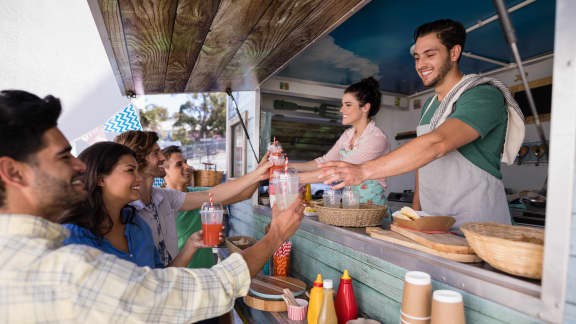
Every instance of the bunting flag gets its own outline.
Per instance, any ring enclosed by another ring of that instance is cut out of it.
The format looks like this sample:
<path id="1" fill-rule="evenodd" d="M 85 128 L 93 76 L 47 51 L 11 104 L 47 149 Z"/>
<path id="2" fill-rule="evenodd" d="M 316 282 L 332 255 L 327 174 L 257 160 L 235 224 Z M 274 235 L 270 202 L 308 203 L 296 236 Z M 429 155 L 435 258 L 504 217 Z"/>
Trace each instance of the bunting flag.
<path id="1" fill-rule="evenodd" d="M 131 104 L 122 110 L 111 117 L 104 125 L 104 131 L 110 133 L 122 133 L 126 131 L 133 130 L 143 130 L 136 110 L 132 104 Z"/>

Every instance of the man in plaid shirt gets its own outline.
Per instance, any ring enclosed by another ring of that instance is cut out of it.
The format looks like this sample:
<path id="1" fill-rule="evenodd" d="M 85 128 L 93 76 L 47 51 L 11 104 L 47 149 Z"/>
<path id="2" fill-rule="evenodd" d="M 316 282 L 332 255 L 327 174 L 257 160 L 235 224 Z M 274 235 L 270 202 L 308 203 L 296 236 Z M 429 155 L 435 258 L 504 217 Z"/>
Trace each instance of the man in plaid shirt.
<path id="1" fill-rule="evenodd" d="M 56 125 L 61 109 L 59 100 L 51 96 L 42 99 L 28 92 L 14 90 L 0 92 L 0 205 L 0 323 L 78 323 L 91 322 L 114 323 L 188 323 L 218 316 L 230 310 L 236 298 L 247 294 L 251 276 L 255 275 L 277 248 L 297 230 L 302 218 L 301 201 L 297 201 L 286 211 L 273 213 L 271 229 L 261 240 L 242 254 L 235 254 L 210 269 L 193 270 L 184 268 L 153 269 L 138 266 L 90 247 L 81 245 L 61 246 L 61 242 L 69 235 L 68 231 L 55 222 L 64 210 L 84 199 L 86 194 L 82 177 L 85 165 L 71 154 L 71 147 Z"/>

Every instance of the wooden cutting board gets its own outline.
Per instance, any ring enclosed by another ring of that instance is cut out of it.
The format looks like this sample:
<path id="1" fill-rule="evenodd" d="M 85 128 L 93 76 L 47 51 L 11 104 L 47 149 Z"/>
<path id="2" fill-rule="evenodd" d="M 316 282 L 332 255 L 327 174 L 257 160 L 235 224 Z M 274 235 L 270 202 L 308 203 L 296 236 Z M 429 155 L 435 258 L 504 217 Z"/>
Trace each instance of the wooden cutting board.
<path id="1" fill-rule="evenodd" d="M 461 254 L 474 254 L 473 250 L 469 245 L 466 239 L 457 235 L 449 233 L 437 234 L 432 234 L 413 231 L 391 223 L 390 229 L 394 232 L 398 233 L 420 244 L 435 250 L 442 252 Z"/>
<path id="2" fill-rule="evenodd" d="M 244 303 L 248 306 L 255 309 L 268 312 L 287 312 L 287 306 L 285 300 L 272 300 L 259 297 L 255 296 L 251 294 L 246 295 L 248 296 L 243 297 Z"/>
<path id="3" fill-rule="evenodd" d="M 482 260 L 474 254 L 464 254 L 441 252 L 422 245 L 400 234 L 377 227 L 369 227 L 365 230 L 371 237 L 389 242 L 410 248 L 454 261 L 468 263 L 481 262 Z"/>
<path id="4" fill-rule="evenodd" d="M 267 299 L 271 299 L 282 300 L 283 288 L 289 288 L 294 296 L 299 296 L 305 293 L 306 289 L 306 284 L 303 282 L 297 279 L 289 277 L 258 275 L 252 279 L 250 287 L 250 293 L 255 296 Z"/>
<path id="5" fill-rule="evenodd" d="M 289 277 L 278 277 L 259 275 L 252 279 L 250 287 L 250 293 L 244 297 L 244 301 L 248 306 L 262 311 L 277 312 L 282 312 L 287 311 L 286 303 L 281 297 L 283 288 L 289 288 L 296 297 L 306 292 L 306 284 L 303 282 L 297 279 Z"/>

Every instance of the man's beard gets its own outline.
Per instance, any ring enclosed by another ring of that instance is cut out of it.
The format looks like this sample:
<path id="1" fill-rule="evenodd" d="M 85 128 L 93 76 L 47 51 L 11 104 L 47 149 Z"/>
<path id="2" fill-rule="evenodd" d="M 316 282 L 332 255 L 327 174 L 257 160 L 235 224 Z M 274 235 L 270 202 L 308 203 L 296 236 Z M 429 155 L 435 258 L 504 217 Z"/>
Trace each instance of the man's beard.
<path id="1" fill-rule="evenodd" d="M 35 190 L 37 199 L 39 204 L 42 208 L 44 216 L 50 220 L 55 221 L 60 217 L 63 212 L 83 201 L 87 198 L 87 194 L 85 190 L 79 191 L 75 189 L 70 180 L 69 182 L 52 176 L 39 170 L 35 170 L 36 182 Z"/>
<path id="2" fill-rule="evenodd" d="M 449 58 L 440 66 L 438 76 L 434 79 L 430 81 L 430 83 L 426 86 L 431 87 L 435 87 L 441 83 L 444 79 L 452 67 L 452 63 Z"/>

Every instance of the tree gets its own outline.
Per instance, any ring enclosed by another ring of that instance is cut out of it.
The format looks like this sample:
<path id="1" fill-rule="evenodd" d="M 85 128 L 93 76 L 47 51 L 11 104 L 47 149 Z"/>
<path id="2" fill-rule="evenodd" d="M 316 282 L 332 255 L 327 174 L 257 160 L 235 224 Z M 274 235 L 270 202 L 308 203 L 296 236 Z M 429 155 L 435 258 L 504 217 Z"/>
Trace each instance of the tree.
<path id="1" fill-rule="evenodd" d="M 224 93 L 201 93 L 192 95 L 190 100 L 180 106 L 179 112 L 174 115 L 175 120 L 174 127 L 180 127 L 176 133 L 182 143 L 184 138 L 195 139 L 208 137 L 216 135 L 224 135 L 226 122 L 225 116 L 226 112 L 226 98 Z M 182 128 L 186 129 L 186 134 L 181 131 Z"/>
<path id="2" fill-rule="evenodd" d="M 168 112 L 166 108 L 154 105 L 155 104 L 149 104 L 142 110 L 140 110 L 140 121 L 143 128 L 154 131 L 160 134 L 161 130 L 160 124 L 168 119 Z"/>

